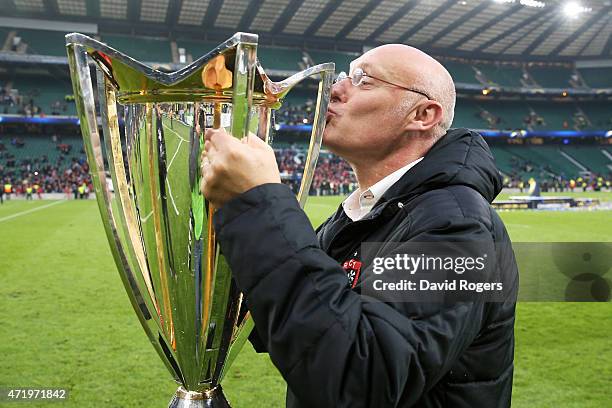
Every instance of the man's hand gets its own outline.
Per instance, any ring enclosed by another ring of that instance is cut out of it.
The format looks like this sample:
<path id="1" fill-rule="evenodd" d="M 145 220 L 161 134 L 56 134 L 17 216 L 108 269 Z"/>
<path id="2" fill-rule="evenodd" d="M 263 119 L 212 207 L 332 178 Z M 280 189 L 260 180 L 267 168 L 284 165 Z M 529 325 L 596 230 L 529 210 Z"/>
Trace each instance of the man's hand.
<path id="1" fill-rule="evenodd" d="M 208 129 L 205 134 L 205 144 L 201 159 L 201 167 L 202 177 L 200 187 L 202 193 L 215 207 L 220 208 L 229 200 L 257 186 L 268 183 L 280 183 L 280 176 L 273 149 L 256 136 L 251 134 L 242 140 L 237 139 L 230 135 L 223 129 Z"/>

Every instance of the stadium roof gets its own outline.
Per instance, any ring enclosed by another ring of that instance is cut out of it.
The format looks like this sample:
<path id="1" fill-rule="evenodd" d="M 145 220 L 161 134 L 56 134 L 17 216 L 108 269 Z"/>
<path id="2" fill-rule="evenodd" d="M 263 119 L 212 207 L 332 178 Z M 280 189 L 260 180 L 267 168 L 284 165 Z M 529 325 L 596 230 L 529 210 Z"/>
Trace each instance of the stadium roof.
<path id="1" fill-rule="evenodd" d="M 100 33 L 115 32 L 212 40 L 225 39 L 237 30 L 259 33 L 262 43 L 305 47 L 361 51 L 364 47 L 393 42 L 407 43 L 437 54 L 493 59 L 564 60 L 611 58 L 612 54 L 612 0 L 340 0 L 53 0 L 0 0 L 0 7 L 5 17 L 22 17 L 97 24 Z"/>

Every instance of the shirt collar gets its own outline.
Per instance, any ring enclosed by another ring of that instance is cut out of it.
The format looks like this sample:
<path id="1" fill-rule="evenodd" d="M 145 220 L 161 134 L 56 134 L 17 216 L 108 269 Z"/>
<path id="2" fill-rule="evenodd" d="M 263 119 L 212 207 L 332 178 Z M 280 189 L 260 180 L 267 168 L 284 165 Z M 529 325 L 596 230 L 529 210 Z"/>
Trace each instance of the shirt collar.
<path id="1" fill-rule="evenodd" d="M 394 184 L 411 168 L 420 162 L 423 158 L 423 156 L 388 175 L 363 192 L 359 188 L 349 195 L 349 196 L 342 204 L 345 214 L 353 221 L 359 220 L 369 213 L 374 206 L 389 188 Z"/>

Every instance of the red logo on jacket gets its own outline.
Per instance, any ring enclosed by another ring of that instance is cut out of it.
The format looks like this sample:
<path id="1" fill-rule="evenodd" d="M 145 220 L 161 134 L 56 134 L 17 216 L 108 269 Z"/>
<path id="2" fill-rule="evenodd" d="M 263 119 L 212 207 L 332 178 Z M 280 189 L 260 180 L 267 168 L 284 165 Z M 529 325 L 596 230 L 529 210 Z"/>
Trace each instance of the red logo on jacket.
<path id="1" fill-rule="evenodd" d="M 355 259 L 351 259 L 346 261 L 341 265 L 347 274 L 348 281 L 351 288 L 354 288 L 357 284 L 359 277 L 362 264 L 359 260 Z"/>

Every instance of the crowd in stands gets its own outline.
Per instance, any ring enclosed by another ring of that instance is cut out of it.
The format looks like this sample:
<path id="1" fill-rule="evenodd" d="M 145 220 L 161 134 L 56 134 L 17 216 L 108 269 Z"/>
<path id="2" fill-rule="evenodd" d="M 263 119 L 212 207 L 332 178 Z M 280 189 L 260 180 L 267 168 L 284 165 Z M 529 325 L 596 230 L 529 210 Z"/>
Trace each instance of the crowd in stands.
<path id="1" fill-rule="evenodd" d="M 604 191 L 612 191 L 612 178 L 606 178 L 597 174 L 592 174 L 589 176 L 581 176 L 569 178 L 561 176 L 549 176 L 542 179 L 538 179 L 539 185 L 541 192 L 568 192 Z M 527 193 L 529 188 L 531 178 L 527 177 L 506 177 L 504 179 L 504 187 L 509 188 L 517 189 L 522 193 Z"/>
<path id="2" fill-rule="evenodd" d="M 284 102 L 281 108 L 275 112 L 274 117 L 275 124 L 281 124 L 294 126 L 297 125 L 312 124 L 314 120 L 315 102 L 309 99 L 303 104 L 296 104 L 289 101 Z"/>
<path id="3" fill-rule="evenodd" d="M 337 156 L 328 152 L 321 152 L 314 175 L 310 191 L 310 195 L 346 195 L 353 191 L 357 186 L 354 174 L 348 164 Z M 306 159 L 307 152 L 293 145 L 292 146 L 275 150 L 276 154 L 282 181 L 289 186 L 296 192 L 299 190 Z"/>
<path id="4" fill-rule="evenodd" d="M 483 103 L 474 114 L 486 123 L 486 128 L 490 129 L 515 130 L 522 129 L 532 131 L 537 128 L 542 129 L 546 127 L 547 123 L 544 117 L 530 106 L 528 114 L 524 116 L 522 125 L 512 126 L 500 116 L 493 113 L 485 108 Z M 312 124 L 314 119 L 315 102 L 309 99 L 306 103 L 301 105 L 289 102 L 285 102 L 281 108 L 275 112 L 274 123 L 278 125 L 297 125 Z M 564 119 L 562 123 L 562 129 L 575 130 L 582 130 L 593 127 L 593 123 L 585 112 L 577 106 L 571 117 Z M 601 120 L 597 121 L 596 125 L 603 128 L 612 126 L 612 114 L 606 122 Z"/>
<path id="5" fill-rule="evenodd" d="M 74 103 L 74 97 L 70 95 L 66 95 L 63 101 L 58 99 L 52 102 L 47 106 L 41 105 L 38 100 L 41 91 L 35 88 L 22 93 L 17 89 L 13 88 L 10 82 L 7 83 L 0 83 L 0 109 L 3 114 L 13 113 L 29 117 L 50 115 L 55 116 L 68 114 L 68 103 Z"/>
<path id="6" fill-rule="evenodd" d="M 538 114 L 534 109 L 530 108 L 529 109 L 529 113 L 523 118 L 523 122 L 527 130 L 533 130 L 534 127 L 539 126 L 543 126 L 547 125 L 543 117 Z"/>
<path id="7" fill-rule="evenodd" d="M 68 105 L 74 103 L 74 96 L 66 95 L 63 101 L 57 100 L 45 106 L 37 102 L 41 91 L 35 88 L 21 93 L 9 83 L 0 83 L 0 113 L 14 113 L 30 117 L 53 115 L 68 115 L 70 110 Z M 524 116 L 522 126 L 518 124 L 510 124 L 501 116 L 486 109 L 486 104 L 482 104 L 474 114 L 482 120 L 486 125 L 482 126 L 491 129 L 516 130 L 521 128 L 531 131 L 537 128 L 541 129 L 547 126 L 545 118 L 529 106 L 529 114 Z M 282 106 L 274 115 L 274 124 L 293 125 L 299 125 L 312 124 L 314 119 L 315 101 L 309 99 L 304 103 L 300 104 L 290 101 L 284 101 Z M 562 123 L 562 129 L 583 130 L 595 126 L 602 128 L 612 126 L 612 116 L 605 120 L 596 120 L 594 124 L 580 107 L 577 106 L 571 117 L 565 118 Z M 476 68 L 476 77 L 479 71 Z M 123 110 L 118 110 L 120 115 Z"/>
<path id="8" fill-rule="evenodd" d="M 0 137 L 0 182 L 4 191 L 9 184 L 9 192 L 31 197 L 33 193 L 63 193 L 68 198 L 85 198 L 93 189 L 88 165 L 81 145 L 74 147 L 53 134 L 50 138 L 58 153 L 55 160 L 50 160 L 47 155 L 17 158 L 7 148 L 7 143 L 14 149 L 27 149 L 27 142 L 20 138 Z M 589 176 L 556 174 L 550 166 L 514 156 L 511 160 L 512 170 L 504 174 L 504 186 L 526 192 L 529 184 L 528 180 L 532 177 L 539 181 L 542 192 L 587 191 L 611 190 L 612 174 L 605 175 L 593 173 Z M 310 191 L 310 195 L 348 195 L 358 187 L 354 173 L 348 163 L 330 152 L 321 151 Z M 275 149 L 282 180 L 296 192 L 299 190 L 307 154 L 305 147 L 293 145 Z"/>
<path id="9" fill-rule="evenodd" d="M 523 117 L 523 127 L 516 126 L 514 127 L 507 125 L 503 118 L 492 113 L 481 106 L 478 113 L 474 114 L 486 122 L 489 129 L 495 129 L 512 130 L 523 129 L 531 131 L 539 127 L 540 129 L 547 126 L 545 118 L 536 112 L 533 108 L 529 107 L 529 113 Z M 593 124 L 585 112 L 580 108 L 576 106 L 576 111 L 573 113 L 571 118 L 566 118 L 562 123 L 562 130 L 568 129 L 580 131 L 593 126 Z M 597 125 L 603 127 L 612 125 L 612 116 L 606 123 L 597 122 Z"/>
<path id="10" fill-rule="evenodd" d="M 504 187 L 517 189 L 521 192 L 527 192 L 529 179 L 533 177 L 538 181 L 542 192 L 585 191 L 589 190 L 598 191 L 612 191 L 612 173 L 605 175 L 596 173 L 592 173 L 588 176 L 556 174 L 550 165 L 536 163 L 513 156 L 512 161 L 513 170 L 504 176 Z M 348 195 L 358 187 L 355 176 L 350 166 L 343 160 L 330 152 L 321 152 L 310 191 L 310 195 Z M 292 146 L 292 147 L 275 150 L 283 182 L 291 186 L 297 193 L 304 166 L 305 150 Z"/>
<path id="11" fill-rule="evenodd" d="M 88 163 L 85 158 L 85 154 L 81 146 L 77 156 L 71 155 L 73 148 L 71 144 L 62 142 L 58 136 L 54 135 L 50 137 L 58 151 L 57 160 L 50 160 L 48 156 L 16 158 L 6 147 L 2 138 L 0 136 L 0 183 L 5 194 L 31 195 L 32 191 L 39 194 L 46 193 L 64 193 L 66 197 L 85 198 L 93 189 Z M 20 138 L 12 138 L 10 142 L 13 146 L 27 149 L 27 143 Z M 21 142 L 19 144 L 14 143 L 15 139 Z"/>
<path id="12" fill-rule="evenodd" d="M 600 174 L 592 171 L 589 175 L 582 176 L 575 174 L 568 175 L 555 173 L 550 165 L 519 158 L 514 156 L 510 159 L 512 170 L 504 174 L 504 187 L 517 189 L 521 192 L 526 192 L 529 185 L 529 179 L 534 179 L 538 181 L 542 192 L 551 192 L 584 191 L 590 190 L 597 191 L 605 190 L 609 192 L 612 188 L 612 172 L 607 174 Z"/>

